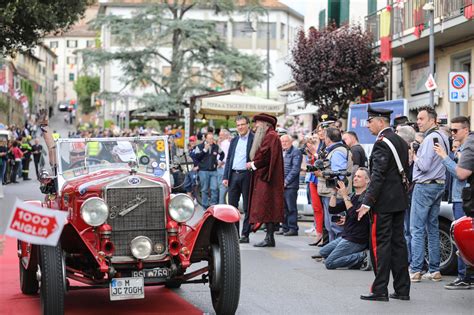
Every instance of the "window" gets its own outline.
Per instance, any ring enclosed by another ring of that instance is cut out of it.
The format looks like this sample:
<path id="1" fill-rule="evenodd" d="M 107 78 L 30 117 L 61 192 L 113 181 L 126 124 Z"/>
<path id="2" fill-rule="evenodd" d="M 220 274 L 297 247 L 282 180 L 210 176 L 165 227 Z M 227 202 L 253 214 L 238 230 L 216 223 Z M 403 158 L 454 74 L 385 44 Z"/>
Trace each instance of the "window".
<path id="1" fill-rule="evenodd" d="M 76 64 L 77 60 L 77 58 L 75 57 L 67 57 L 67 64 L 71 65 L 72 63 L 72 65 Z"/>
<path id="2" fill-rule="evenodd" d="M 235 48 L 242 49 L 248 49 L 252 48 L 252 33 L 250 29 L 250 26 L 248 22 L 234 22 L 233 25 L 232 36 L 233 34 L 233 45 Z"/>
<path id="3" fill-rule="evenodd" d="M 95 40 L 87 40 L 86 45 L 87 48 L 94 48 L 96 47 Z"/>
<path id="4" fill-rule="evenodd" d="M 77 40 L 67 40 L 67 47 L 70 48 L 77 48 Z"/>
<path id="5" fill-rule="evenodd" d="M 286 25 L 282 23 L 279 25 L 281 26 L 280 33 L 280 39 L 283 40 L 285 39 L 286 29 Z"/>
<path id="6" fill-rule="evenodd" d="M 215 29 L 216 31 L 223 40 L 225 40 L 227 37 L 227 31 L 228 27 L 227 26 L 227 22 L 216 22 L 216 25 Z"/>
<path id="7" fill-rule="evenodd" d="M 75 74 L 73 73 L 69 73 L 69 81 L 74 81 L 75 79 Z"/>
<path id="8" fill-rule="evenodd" d="M 259 22 L 257 25 L 257 48 L 264 49 L 268 48 L 267 47 L 267 33 L 269 30 L 270 36 L 270 49 L 275 49 L 276 47 L 276 41 L 275 43 L 276 35 L 276 23 L 269 23 Z M 269 25 L 269 29 L 268 31 L 268 27 Z"/>
<path id="9" fill-rule="evenodd" d="M 54 81 L 58 81 L 58 75 L 56 74 L 54 74 Z"/>
<path id="10" fill-rule="evenodd" d="M 49 43 L 49 47 L 52 48 L 57 48 L 58 46 L 58 41 L 52 41 Z"/>
<path id="11" fill-rule="evenodd" d="M 318 26 L 319 30 L 324 29 L 326 25 L 326 9 L 324 9 L 319 12 L 319 24 Z"/>

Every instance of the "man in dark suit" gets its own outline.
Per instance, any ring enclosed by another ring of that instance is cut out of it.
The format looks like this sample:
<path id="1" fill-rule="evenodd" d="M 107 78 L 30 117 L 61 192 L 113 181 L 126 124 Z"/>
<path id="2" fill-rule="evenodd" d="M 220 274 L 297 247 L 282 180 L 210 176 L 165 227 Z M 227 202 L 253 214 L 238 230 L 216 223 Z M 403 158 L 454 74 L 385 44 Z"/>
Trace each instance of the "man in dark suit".
<path id="1" fill-rule="evenodd" d="M 371 181 L 361 206 L 357 211 L 359 220 L 370 210 L 372 217 L 370 246 L 372 263 L 376 275 L 369 294 L 360 296 L 362 300 L 381 301 L 389 301 L 388 288 L 387 290 L 391 270 L 393 275 L 393 284 L 395 292 L 389 295 L 391 299 L 409 300 L 410 284 L 408 269 L 408 256 L 404 232 L 404 212 L 408 205 L 408 196 L 403 183 L 403 177 L 407 172 L 409 167 L 408 160 L 408 146 L 404 140 L 395 133 L 390 126 L 390 118 L 391 110 L 379 109 L 372 109 L 369 104 L 367 126 L 372 134 L 377 136 L 370 159 L 371 173 Z M 405 173 L 400 173 L 397 166 L 396 157 L 384 138 L 388 139 L 395 149 Z"/>
<path id="2" fill-rule="evenodd" d="M 252 146 L 254 135 L 250 130 L 249 124 L 250 122 L 249 118 L 245 116 L 237 116 L 235 120 L 239 135 L 231 140 L 225 166 L 222 184 L 228 188 L 228 203 L 238 209 L 240 196 L 242 196 L 243 200 L 244 220 L 241 234 L 240 243 L 249 243 L 249 236 L 251 229 L 249 222 L 249 215 L 248 202 L 249 204 L 250 174 L 246 167 L 246 163 L 250 161 L 249 154 Z M 239 222 L 236 223 L 238 233 L 240 231 L 239 226 Z"/>

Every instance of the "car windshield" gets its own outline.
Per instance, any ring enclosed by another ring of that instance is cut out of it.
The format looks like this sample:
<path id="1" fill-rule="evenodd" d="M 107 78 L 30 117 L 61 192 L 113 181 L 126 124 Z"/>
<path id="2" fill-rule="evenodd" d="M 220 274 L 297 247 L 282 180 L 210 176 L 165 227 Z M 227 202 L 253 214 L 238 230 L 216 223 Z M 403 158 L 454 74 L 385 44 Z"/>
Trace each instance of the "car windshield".
<path id="1" fill-rule="evenodd" d="M 136 163 L 137 171 L 150 174 L 159 177 L 165 177 L 169 176 L 169 162 L 167 154 L 168 150 L 168 138 L 163 136 L 158 137 L 118 138 L 64 139 L 59 139 L 57 144 L 58 164 L 58 175 L 67 181 L 94 172 L 111 169 L 128 169 Z"/>

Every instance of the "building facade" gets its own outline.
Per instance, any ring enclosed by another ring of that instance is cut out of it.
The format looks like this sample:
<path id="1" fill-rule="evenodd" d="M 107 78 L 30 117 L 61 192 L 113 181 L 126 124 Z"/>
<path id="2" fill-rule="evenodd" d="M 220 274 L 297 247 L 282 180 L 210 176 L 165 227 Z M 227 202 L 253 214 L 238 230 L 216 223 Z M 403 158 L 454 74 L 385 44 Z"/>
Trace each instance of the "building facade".
<path id="1" fill-rule="evenodd" d="M 474 0 L 434 0 L 434 16 L 435 70 L 434 77 L 437 84 L 434 100 L 435 107 L 439 116 L 449 120 L 456 116 L 462 115 L 471 117 L 471 124 L 474 124 L 473 110 L 474 86 L 472 77 L 473 73 L 474 45 L 474 20 L 473 16 Z M 392 4 L 391 44 L 393 59 L 392 63 L 393 67 L 391 80 L 392 98 L 407 98 L 412 120 L 416 117 L 416 111 L 419 107 L 429 105 L 429 92 L 425 86 L 429 73 L 429 35 L 430 31 L 429 18 L 429 11 L 422 9 L 428 1 L 404 0 L 401 5 L 396 2 Z M 450 102 L 449 92 L 451 83 L 449 79 L 450 72 L 468 72 L 470 79 L 466 84 L 470 93 L 467 102 Z M 378 29 L 380 21 L 380 10 L 367 17 L 368 28 Z M 379 38 L 375 38 L 375 46 L 380 44 Z"/>
<path id="2" fill-rule="evenodd" d="M 68 31 L 62 34 L 56 35 L 49 35 L 44 38 L 44 42 L 57 56 L 57 61 L 54 68 L 54 76 L 56 92 L 56 97 L 58 102 L 77 100 L 77 95 L 74 89 L 74 84 L 78 77 L 86 73 L 83 64 L 81 54 L 77 52 L 82 49 L 91 49 L 97 46 L 99 39 L 98 33 L 90 28 L 89 23 L 97 16 L 98 8 L 98 4 L 91 6 L 87 9 L 83 18 Z"/>

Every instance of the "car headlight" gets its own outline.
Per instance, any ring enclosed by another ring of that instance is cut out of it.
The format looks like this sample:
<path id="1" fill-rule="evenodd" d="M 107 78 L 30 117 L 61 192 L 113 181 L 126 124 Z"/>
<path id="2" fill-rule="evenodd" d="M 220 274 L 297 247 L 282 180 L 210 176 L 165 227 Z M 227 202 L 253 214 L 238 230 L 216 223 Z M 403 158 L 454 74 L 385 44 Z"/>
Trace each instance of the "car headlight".
<path id="1" fill-rule="evenodd" d="M 169 213 L 172 219 L 180 223 L 185 222 L 192 218 L 195 210 L 194 203 L 192 199 L 188 195 L 184 194 L 178 194 L 171 198 L 169 206 Z"/>
<path id="2" fill-rule="evenodd" d="M 148 237 L 144 236 L 136 236 L 131 242 L 131 251 L 133 256 L 138 259 L 145 259 L 149 257 L 152 251 L 152 242 Z"/>
<path id="3" fill-rule="evenodd" d="M 109 214 L 109 210 L 107 205 L 103 199 L 97 197 L 93 197 L 86 200 L 82 205 L 80 211 L 82 219 L 90 226 L 98 226 L 104 224 Z"/>

